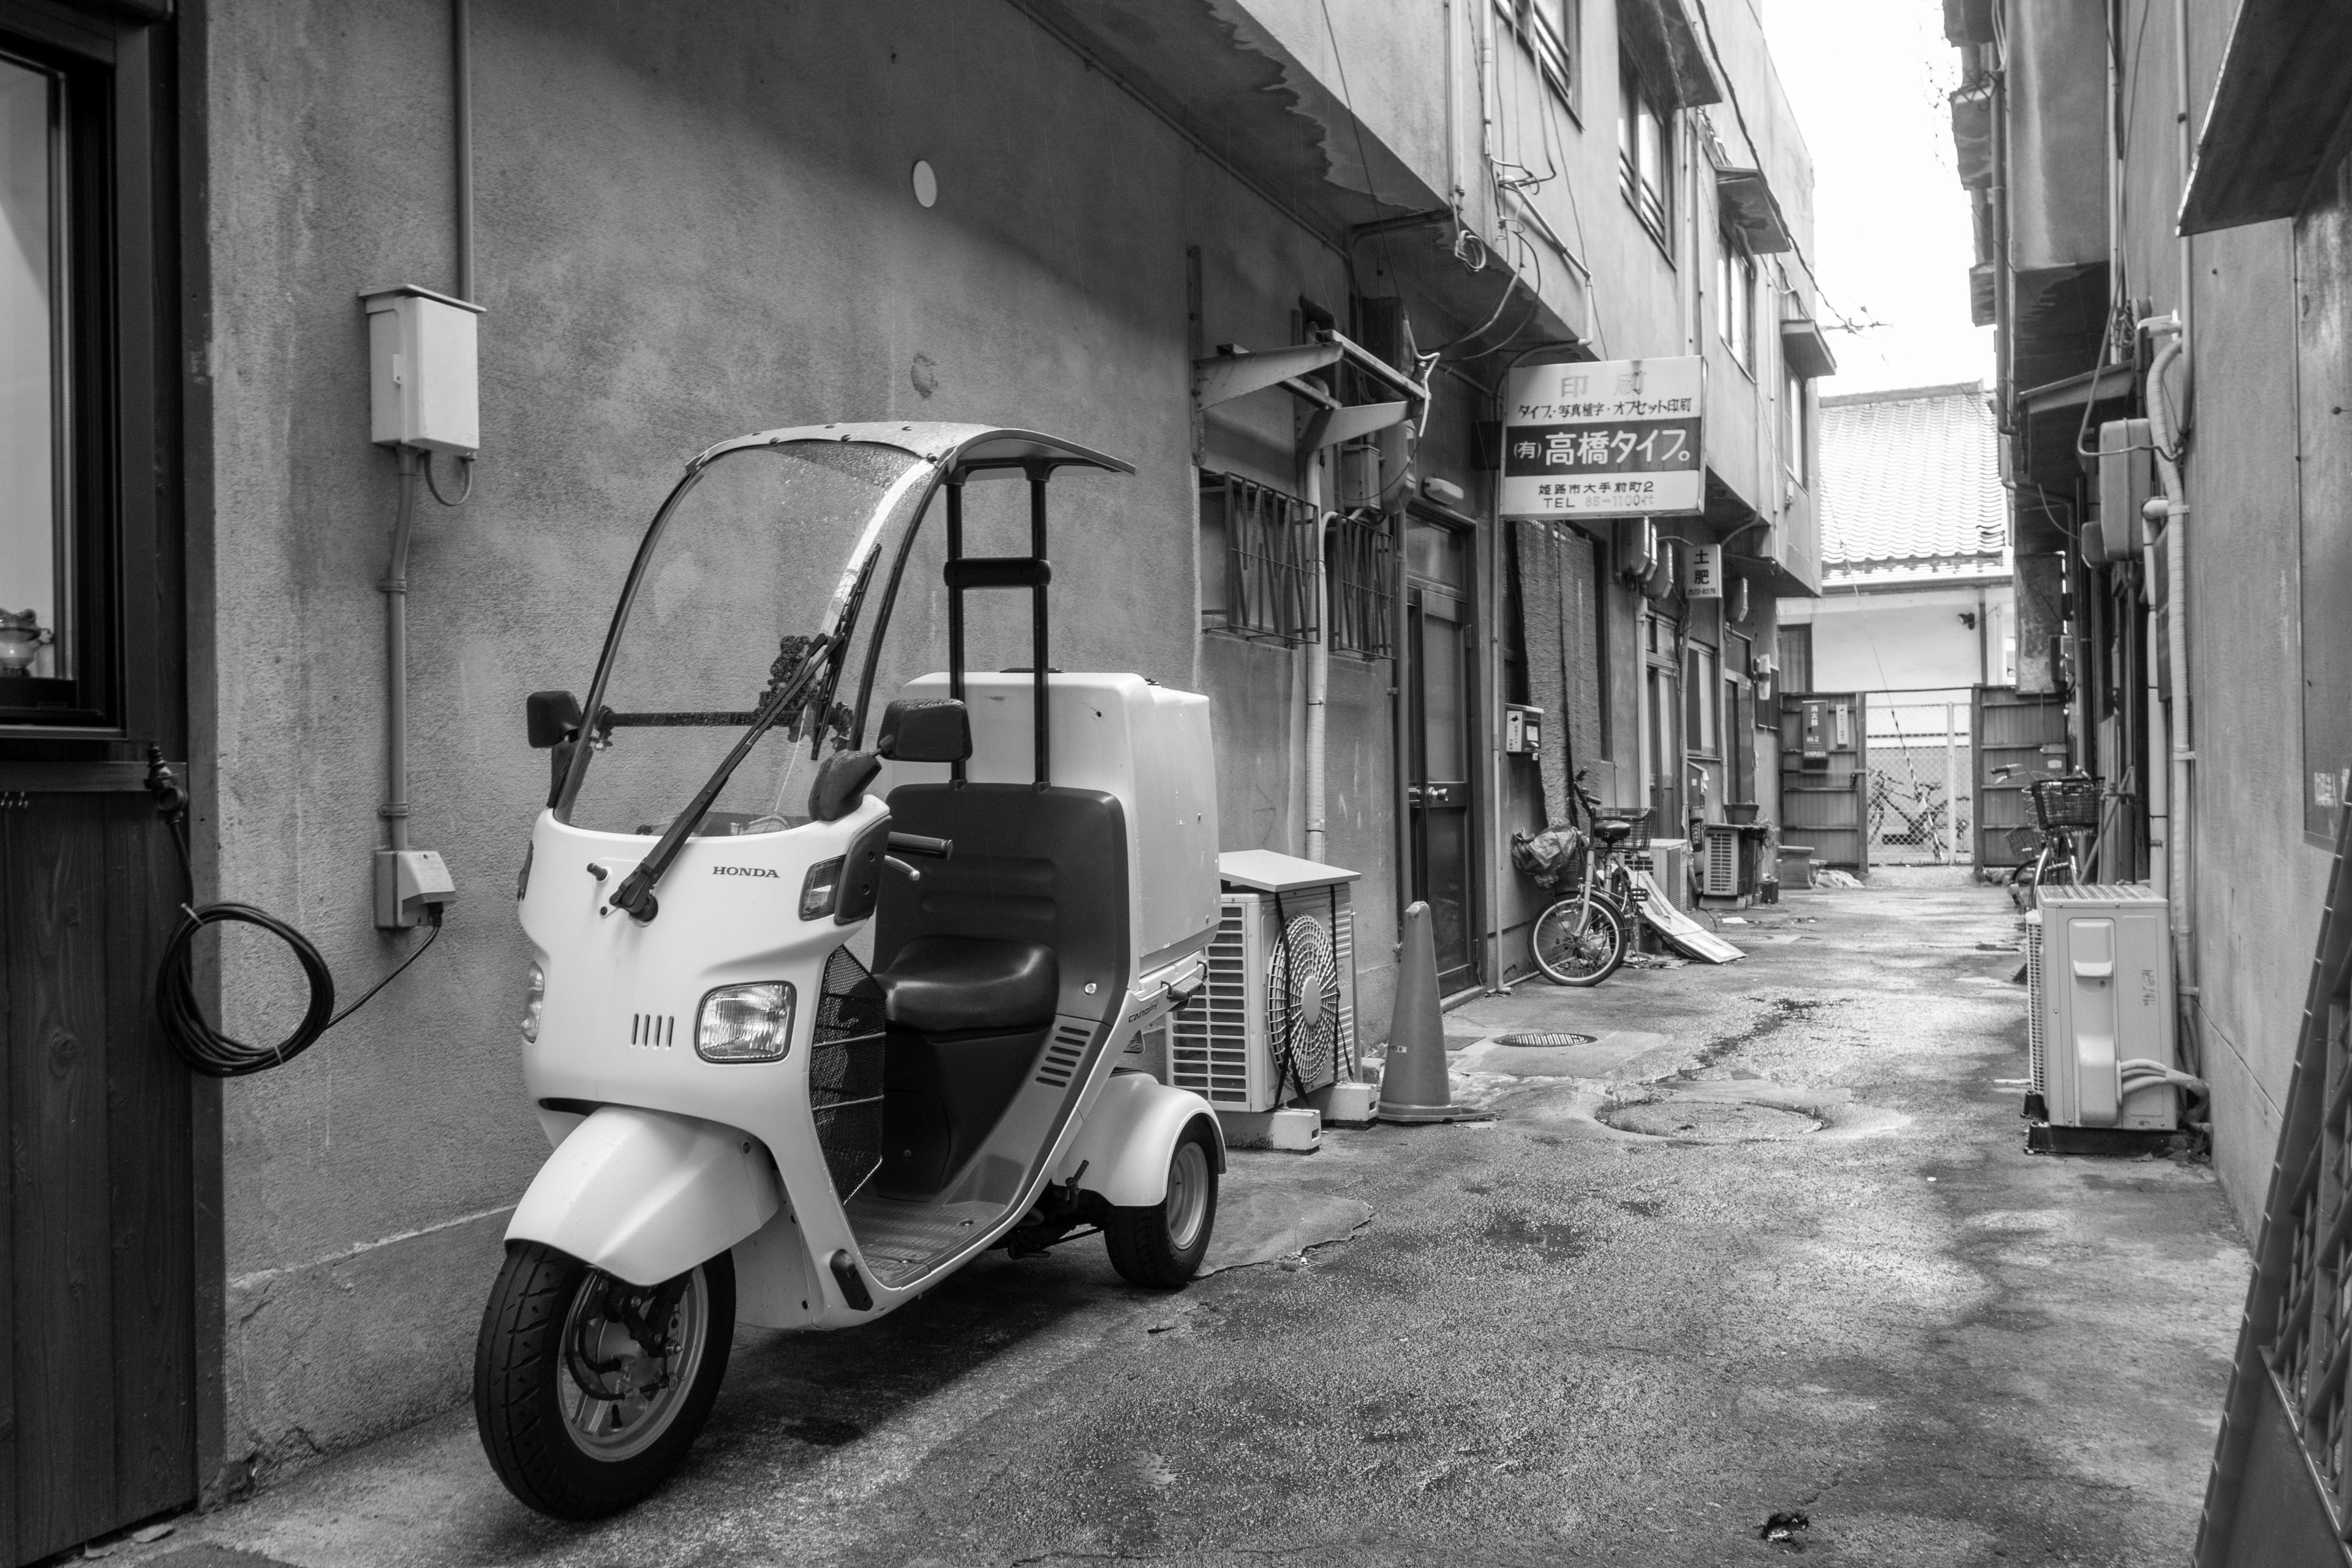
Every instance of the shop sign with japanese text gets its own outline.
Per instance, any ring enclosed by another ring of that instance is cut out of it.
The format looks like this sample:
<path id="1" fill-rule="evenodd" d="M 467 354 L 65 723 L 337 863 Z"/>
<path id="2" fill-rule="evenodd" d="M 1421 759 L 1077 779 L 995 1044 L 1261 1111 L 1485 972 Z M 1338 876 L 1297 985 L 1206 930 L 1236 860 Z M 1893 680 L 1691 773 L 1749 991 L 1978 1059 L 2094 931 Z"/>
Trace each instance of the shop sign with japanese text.
<path id="1" fill-rule="evenodd" d="M 1703 509 L 1704 481 L 1700 445 L 1703 359 L 1688 356 L 1538 365 L 1512 371 L 1507 389 L 1500 511 L 1507 518 L 1644 516 L 1697 512 Z"/>

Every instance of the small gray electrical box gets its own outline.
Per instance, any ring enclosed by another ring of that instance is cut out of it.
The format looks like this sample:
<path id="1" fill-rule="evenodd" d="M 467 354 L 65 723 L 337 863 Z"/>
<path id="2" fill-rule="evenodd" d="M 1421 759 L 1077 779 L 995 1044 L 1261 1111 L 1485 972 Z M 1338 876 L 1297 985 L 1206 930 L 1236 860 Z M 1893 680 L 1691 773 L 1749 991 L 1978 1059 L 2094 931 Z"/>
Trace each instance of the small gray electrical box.
<path id="1" fill-rule="evenodd" d="M 453 880 L 440 854 L 435 850 L 375 850 L 375 925 L 382 930 L 398 930 L 415 927 L 439 907 L 454 901 L 457 895 Z"/>
<path id="2" fill-rule="evenodd" d="M 480 306 L 406 285 L 362 293 L 370 336 L 371 439 L 377 444 L 472 456 L 479 450 L 478 331 Z"/>
<path id="3" fill-rule="evenodd" d="M 2137 559 L 2147 535 L 2141 509 L 2154 491 L 2151 423 L 2144 418 L 2104 422 L 2099 428 L 2098 478 L 2100 507 L 2097 551 L 2084 551 L 2095 564 Z"/>

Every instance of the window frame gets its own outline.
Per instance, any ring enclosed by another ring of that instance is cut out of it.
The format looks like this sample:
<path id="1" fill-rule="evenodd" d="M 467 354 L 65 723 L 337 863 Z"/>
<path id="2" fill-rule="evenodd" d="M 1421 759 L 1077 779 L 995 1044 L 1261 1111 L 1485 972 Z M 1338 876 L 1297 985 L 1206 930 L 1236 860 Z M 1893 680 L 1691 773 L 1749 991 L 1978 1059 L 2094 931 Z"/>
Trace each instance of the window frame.
<path id="1" fill-rule="evenodd" d="M 1582 0 L 1494 0 L 1496 11 L 1533 57 L 1545 80 L 1581 126 L 1580 78 L 1583 28 Z M 1562 37 L 1553 22 L 1542 14 L 1547 5 L 1556 5 L 1561 11 L 1567 36 Z"/>
<path id="2" fill-rule="evenodd" d="M 55 79 L 62 100 L 52 120 L 62 134 L 49 163 L 59 187 L 52 195 L 52 380 L 53 526 L 64 568 L 62 602 L 54 614 L 60 663 L 70 671 L 26 694 L 30 700 L 0 706 L 0 740 L 105 739 L 125 731 L 125 592 L 117 468 L 129 463 L 113 411 L 121 389 L 115 363 L 121 335 L 114 226 L 124 174 L 119 167 L 115 63 L 86 54 L 64 41 L 13 31 L 0 33 L 0 59 Z"/>
<path id="3" fill-rule="evenodd" d="M 1810 382 L 1792 366 L 1783 363 L 1781 408 L 1782 443 L 1780 460 L 1786 476 L 1798 489 L 1811 491 L 1811 470 L 1807 456 L 1811 424 L 1808 405 Z"/>
<path id="4" fill-rule="evenodd" d="M 1675 215 L 1673 174 L 1675 153 L 1675 115 L 1652 90 L 1633 58 L 1621 51 L 1618 163 L 1620 193 L 1643 226 L 1671 258 L 1674 249 L 1671 237 Z M 1654 128 L 1654 178 L 1641 166 L 1648 150 L 1642 140 L 1644 124 Z"/>
<path id="5" fill-rule="evenodd" d="M 1727 224 L 1718 226 L 1718 250 L 1716 282 L 1717 292 L 1717 323 L 1719 336 L 1736 364 L 1754 381 L 1759 368 L 1756 298 L 1761 282 L 1761 270 L 1753 254 Z"/>
<path id="6" fill-rule="evenodd" d="M 1683 676 L 1685 719 L 1684 749 L 1686 757 L 1717 762 L 1723 755 L 1723 717 L 1720 705 L 1724 679 L 1718 648 L 1694 639 L 1686 644 Z"/>

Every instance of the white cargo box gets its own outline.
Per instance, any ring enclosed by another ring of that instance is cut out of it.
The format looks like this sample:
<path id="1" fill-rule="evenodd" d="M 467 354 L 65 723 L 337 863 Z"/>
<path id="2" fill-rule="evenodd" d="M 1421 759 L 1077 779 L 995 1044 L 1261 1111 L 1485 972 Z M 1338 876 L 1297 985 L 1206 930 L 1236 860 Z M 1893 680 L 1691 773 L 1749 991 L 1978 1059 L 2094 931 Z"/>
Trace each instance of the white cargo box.
<path id="1" fill-rule="evenodd" d="M 1209 945 L 1219 921 L 1218 826 L 1209 698 L 1158 686 L 1135 674 L 1057 673 L 1049 675 L 1052 784 L 1105 792 L 1119 799 L 1126 815 L 1135 883 L 1130 891 L 1141 975 Z M 1033 677 L 1025 672 L 969 673 L 965 683 L 974 745 L 966 777 L 979 783 L 1028 783 L 1034 779 Z M 945 782 L 950 770 L 940 764 L 892 764 L 883 784 Z M 948 677 L 940 672 L 908 682 L 901 696 L 938 700 L 948 695 Z"/>

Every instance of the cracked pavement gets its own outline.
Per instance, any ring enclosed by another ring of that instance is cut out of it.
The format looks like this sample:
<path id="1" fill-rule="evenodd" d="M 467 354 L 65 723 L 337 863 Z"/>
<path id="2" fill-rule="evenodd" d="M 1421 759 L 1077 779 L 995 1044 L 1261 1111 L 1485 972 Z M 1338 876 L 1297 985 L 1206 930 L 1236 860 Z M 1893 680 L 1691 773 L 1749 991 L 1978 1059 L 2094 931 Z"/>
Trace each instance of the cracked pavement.
<path id="1" fill-rule="evenodd" d="M 1235 1152 L 1227 1202 L 1263 1235 L 1312 1214 L 1344 1239 L 1218 1273 L 1171 1297 L 1128 1289 L 1091 1242 L 1019 1262 L 994 1254 L 874 1328 L 816 1337 L 742 1332 L 716 1413 L 678 1478 L 635 1511 L 595 1526 L 558 1525 L 529 1514 L 491 1477 L 465 1410 L 327 1463 L 119 1559 L 192 1568 L 266 1562 L 326 1568 L 464 1563 L 571 1565 L 1227 1563 L 1292 1555 L 1323 1563 L 1735 1564 L 1783 1558 L 1861 1565 L 2141 1564 L 2184 1560 L 2193 1535 L 2249 1267 L 2209 1168 L 2179 1160 L 2036 1158 L 2022 1152 L 2023 1005 L 2006 896 L 1927 872 L 1909 885 L 1801 893 L 1722 932 L 1751 952 L 1738 965 L 1629 970 L 1591 993 L 1534 984 L 1447 1014 L 1457 1093 L 1493 1106 L 1496 1122 L 1330 1131 L 1315 1155 Z M 1518 1030 L 1575 1031 L 1591 1042 L 1528 1049 L 1493 1042 Z M 1779 1512 L 1807 1516 L 1784 1544 L 1760 1538 Z M 474 1324 L 450 1324 L 449 1354 L 470 1356 Z"/>

